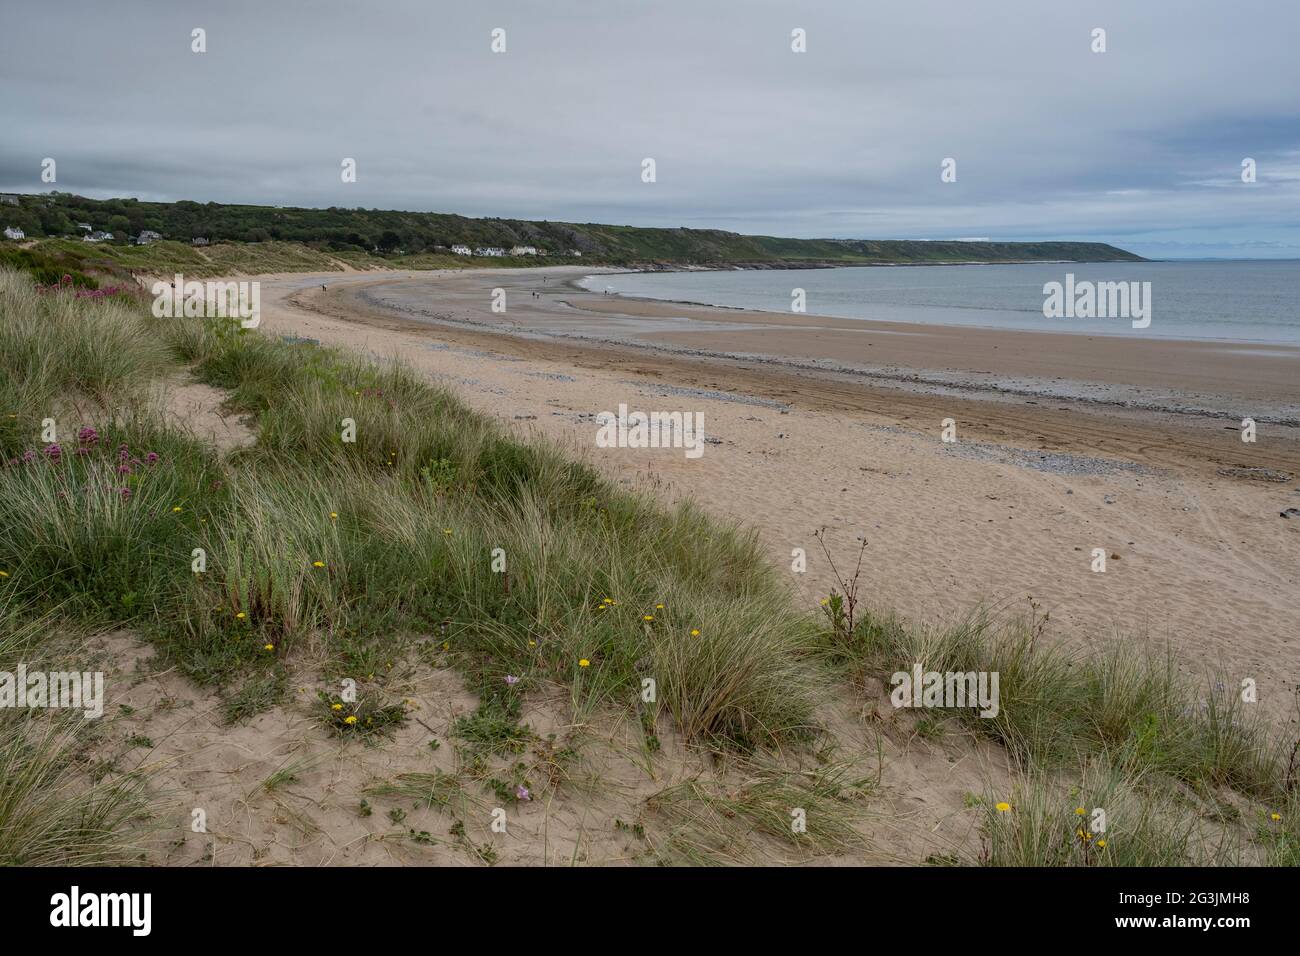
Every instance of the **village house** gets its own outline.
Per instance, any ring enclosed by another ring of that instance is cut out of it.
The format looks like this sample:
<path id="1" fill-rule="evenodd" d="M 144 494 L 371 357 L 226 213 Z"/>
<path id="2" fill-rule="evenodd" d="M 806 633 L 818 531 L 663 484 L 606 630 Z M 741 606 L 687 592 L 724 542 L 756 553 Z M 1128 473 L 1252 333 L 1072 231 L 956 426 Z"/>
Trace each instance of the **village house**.
<path id="1" fill-rule="evenodd" d="M 78 228 L 85 232 L 89 233 L 93 230 L 93 226 L 89 223 L 81 222 L 77 223 Z"/>
<path id="2" fill-rule="evenodd" d="M 479 247 L 474 250 L 474 255 L 481 257 L 503 257 L 505 253 L 504 249 L 500 247 Z"/>
<path id="3" fill-rule="evenodd" d="M 20 204 L 19 201 L 18 195 L 14 194 L 0 194 L 0 203 L 2 203 L 16 206 Z"/>
<path id="4" fill-rule="evenodd" d="M 510 249 L 510 256 L 537 256 L 537 249 L 533 246 L 516 245 Z"/>
<path id="5" fill-rule="evenodd" d="M 571 249 L 569 254 L 573 257 L 582 258 L 582 252 L 575 249 Z"/>
<path id="6" fill-rule="evenodd" d="M 451 247 L 451 253 L 458 255 L 463 255 L 468 256 L 473 254 L 469 246 L 461 244 L 456 244 Z"/>
<path id="7" fill-rule="evenodd" d="M 4 230 L 4 235 L 6 239 L 15 240 L 19 240 L 25 238 L 25 233 L 21 228 L 15 227 L 6 227 Z"/>
<path id="8" fill-rule="evenodd" d="M 136 238 L 137 245 L 146 245 L 163 238 L 160 233 L 152 230 L 142 230 Z"/>
<path id="9" fill-rule="evenodd" d="M 95 231 L 83 237 L 83 242 L 97 243 L 105 241 L 109 241 L 114 239 L 113 232 Z"/>
<path id="10" fill-rule="evenodd" d="M 205 237 L 196 237 L 191 240 L 191 245 L 196 246 L 205 246 L 209 245 L 209 240 Z"/>

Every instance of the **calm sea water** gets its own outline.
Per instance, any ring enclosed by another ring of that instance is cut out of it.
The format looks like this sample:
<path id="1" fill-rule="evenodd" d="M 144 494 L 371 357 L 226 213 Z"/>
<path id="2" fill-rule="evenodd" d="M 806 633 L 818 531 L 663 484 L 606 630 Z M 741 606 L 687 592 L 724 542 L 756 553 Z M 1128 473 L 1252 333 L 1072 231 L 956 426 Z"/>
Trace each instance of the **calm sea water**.
<path id="1" fill-rule="evenodd" d="M 793 288 L 805 289 L 807 314 L 872 320 L 1009 329 L 1300 345 L 1300 260 L 1276 261 L 1182 262 L 853 267 L 839 269 L 610 274 L 587 277 L 582 284 L 593 291 L 609 290 L 633 296 L 789 313 Z M 1073 273 L 1076 282 L 1150 282 L 1151 325 L 1136 331 L 1127 318 L 1046 318 L 1043 314 L 1045 282 L 1065 282 L 1067 273 Z"/>

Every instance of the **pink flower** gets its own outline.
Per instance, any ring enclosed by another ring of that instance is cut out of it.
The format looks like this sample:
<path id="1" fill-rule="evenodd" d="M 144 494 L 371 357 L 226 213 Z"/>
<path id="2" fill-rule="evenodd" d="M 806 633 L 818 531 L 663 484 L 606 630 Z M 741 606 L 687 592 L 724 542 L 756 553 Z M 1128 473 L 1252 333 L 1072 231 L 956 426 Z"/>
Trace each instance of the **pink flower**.
<path id="1" fill-rule="evenodd" d="M 520 678 L 516 676 L 512 675 L 508 675 L 504 678 L 506 685 L 512 686 L 518 682 Z"/>
<path id="2" fill-rule="evenodd" d="M 96 430 L 92 427 L 87 426 L 79 430 L 78 435 L 78 440 L 82 445 L 93 446 L 98 442 L 99 436 Z"/>
<path id="3" fill-rule="evenodd" d="M 60 460 L 62 453 L 61 447 L 56 443 L 52 443 L 44 449 L 45 454 L 52 460 L 56 462 Z"/>
<path id="4" fill-rule="evenodd" d="M 522 801 L 531 801 L 531 794 L 527 787 L 520 785 L 516 789 L 515 794 L 517 798 Z"/>
<path id="5" fill-rule="evenodd" d="M 145 459 L 147 463 L 151 465 L 157 463 L 159 459 L 159 455 L 153 451 L 147 453 Z"/>

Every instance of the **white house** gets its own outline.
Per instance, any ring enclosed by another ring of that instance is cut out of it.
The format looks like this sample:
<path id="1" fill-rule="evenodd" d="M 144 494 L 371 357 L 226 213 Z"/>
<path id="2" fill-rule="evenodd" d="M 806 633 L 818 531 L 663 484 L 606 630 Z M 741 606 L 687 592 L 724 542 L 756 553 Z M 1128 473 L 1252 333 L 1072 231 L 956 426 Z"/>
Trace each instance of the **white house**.
<path id="1" fill-rule="evenodd" d="M 0 203 L 3 203 L 16 206 L 20 204 L 18 196 L 15 194 L 0 194 Z"/>
<path id="2" fill-rule="evenodd" d="M 25 238 L 25 233 L 21 228 L 15 227 L 6 227 L 4 230 L 4 235 L 6 239 L 15 240 L 19 240 Z"/>
<path id="3" fill-rule="evenodd" d="M 151 230 L 142 230 L 137 237 L 137 244 L 142 245 L 146 245 L 152 242 L 162 239 L 161 233 Z"/>
<path id="4" fill-rule="evenodd" d="M 500 247 L 479 247 L 475 249 L 474 255 L 481 257 L 503 257 L 505 253 L 504 249 Z"/>
<path id="5" fill-rule="evenodd" d="M 582 257 L 582 252 L 573 248 L 570 252 L 570 256 L 580 258 Z"/>
<path id="6" fill-rule="evenodd" d="M 510 253 L 511 256 L 537 256 L 537 249 L 533 246 L 516 245 L 511 248 Z"/>
<path id="7" fill-rule="evenodd" d="M 205 237 L 196 237 L 191 240 L 191 245 L 196 246 L 205 246 L 209 245 L 209 240 Z"/>
<path id="8" fill-rule="evenodd" d="M 92 224 L 83 222 L 78 222 L 76 225 L 83 231 L 88 233 L 93 230 Z"/>
<path id="9" fill-rule="evenodd" d="M 97 243 L 114 239 L 113 233 L 100 231 L 96 231 L 82 237 L 84 242 Z"/>
<path id="10" fill-rule="evenodd" d="M 469 256 L 473 254 L 471 250 L 467 245 L 459 244 L 451 246 L 451 252 L 456 255 L 460 255 Z"/>

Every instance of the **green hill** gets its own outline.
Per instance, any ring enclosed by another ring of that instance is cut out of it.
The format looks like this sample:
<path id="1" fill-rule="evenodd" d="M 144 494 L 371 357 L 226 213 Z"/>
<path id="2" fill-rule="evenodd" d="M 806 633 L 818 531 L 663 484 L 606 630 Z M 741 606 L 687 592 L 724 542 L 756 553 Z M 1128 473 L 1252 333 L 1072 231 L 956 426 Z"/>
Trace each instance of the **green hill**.
<path id="1" fill-rule="evenodd" d="M 54 193 L 18 196 L 18 204 L 0 206 L 2 224 L 20 227 L 31 238 L 80 237 L 89 229 L 113 233 L 115 239 L 99 246 L 110 259 L 130 258 L 112 250 L 146 229 L 177 242 L 299 244 L 325 256 L 278 247 L 277 256 L 300 261 L 279 268 L 327 268 L 330 257 L 342 257 L 355 266 L 422 267 L 425 255 L 442 261 L 455 245 L 503 247 L 532 246 L 545 251 L 546 262 L 569 260 L 608 265 L 749 267 L 824 266 L 886 263 L 1009 262 L 1040 260 L 1079 261 L 1141 261 L 1141 257 L 1100 242 L 978 242 L 852 239 L 798 239 L 745 235 L 714 229 L 660 228 L 467 217 L 452 214 L 339 208 L 316 209 L 190 202 L 158 203 L 127 199 L 94 200 L 65 193 Z M 497 265 L 537 261 L 532 257 L 522 257 Z M 145 258 L 150 265 L 162 258 L 156 253 Z"/>

